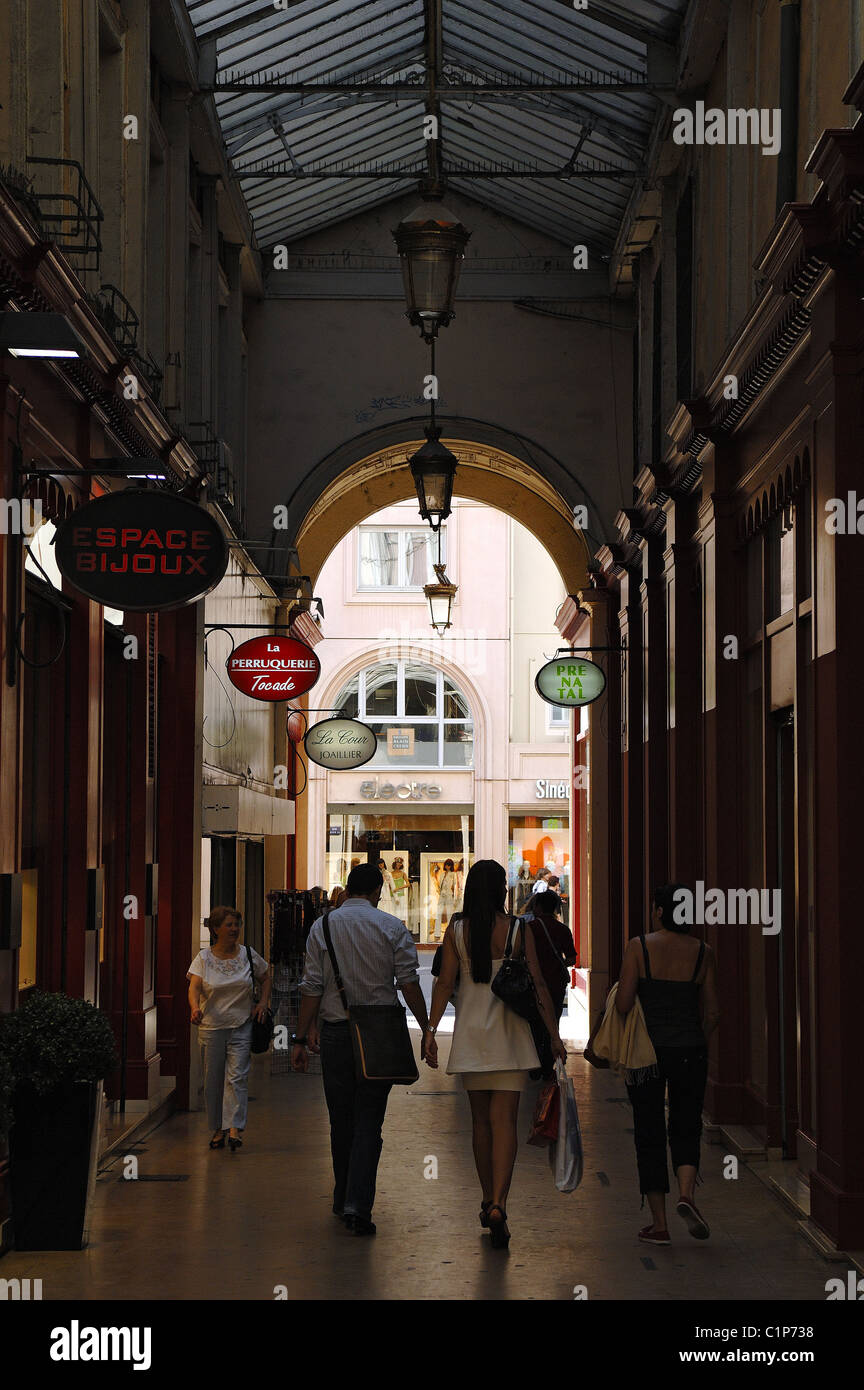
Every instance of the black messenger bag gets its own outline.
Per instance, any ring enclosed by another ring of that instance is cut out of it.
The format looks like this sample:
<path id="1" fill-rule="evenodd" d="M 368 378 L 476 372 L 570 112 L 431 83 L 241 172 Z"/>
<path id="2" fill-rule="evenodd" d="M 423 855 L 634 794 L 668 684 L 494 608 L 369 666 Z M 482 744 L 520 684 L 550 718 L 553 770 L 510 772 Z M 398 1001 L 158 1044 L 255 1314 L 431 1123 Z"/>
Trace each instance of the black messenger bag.
<path id="1" fill-rule="evenodd" d="M 334 949 L 328 923 L 329 909 L 323 917 L 323 931 L 338 990 L 347 1015 L 355 1062 L 355 1073 L 358 1081 L 377 1081 L 400 1085 L 411 1085 L 420 1078 L 408 1028 L 405 1008 L 401 1004 L 349 1006 Z"/>

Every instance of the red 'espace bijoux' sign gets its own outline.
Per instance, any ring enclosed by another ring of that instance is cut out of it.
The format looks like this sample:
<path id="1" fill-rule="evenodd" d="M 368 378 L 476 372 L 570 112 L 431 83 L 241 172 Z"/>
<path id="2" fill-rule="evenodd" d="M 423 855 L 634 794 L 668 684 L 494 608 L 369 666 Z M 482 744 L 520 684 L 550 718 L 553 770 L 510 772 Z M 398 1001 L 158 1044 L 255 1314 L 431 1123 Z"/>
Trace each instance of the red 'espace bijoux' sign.
<path id="1" fill-rule="evenodd" d="M 259 700 L 276 701 L 297 697 L 312 688 L 320 676 L 320 662 L 311 647 L 295 638 L 272 635 L 252 639 L 237 647 L 227 660 L 227 672 L 232 684 L 244 693 Z"/>
<path id="2" fill-rule="evenodd" d="M 96 498 L 82 505 L 60 524 L 55 540 L 56 561 L 61 572 L 75 588 L 96 602 L 126 611 L 157 611 L 178 607 L 200 599 L 217 585 L 227 570 L 229 551 L 225 536 L 215 517 L 190 500 L 163 490 L 128 488 Z"/>

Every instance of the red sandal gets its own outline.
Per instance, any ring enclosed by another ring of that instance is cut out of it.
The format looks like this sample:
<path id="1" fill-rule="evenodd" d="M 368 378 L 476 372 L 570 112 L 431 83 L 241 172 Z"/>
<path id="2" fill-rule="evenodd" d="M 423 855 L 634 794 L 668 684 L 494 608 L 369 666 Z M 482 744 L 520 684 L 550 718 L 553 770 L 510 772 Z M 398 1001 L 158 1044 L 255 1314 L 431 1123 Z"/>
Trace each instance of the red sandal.
<path id="1" fill-rule="evenodd" d="M 651 1226 L 647 1226 L 638 1232 L 638 1238 L 640 1241 L 654 1245 L 665 1246 L 671 1245 L 671 1239 L 668 1230 L 657 1232 Z"/>

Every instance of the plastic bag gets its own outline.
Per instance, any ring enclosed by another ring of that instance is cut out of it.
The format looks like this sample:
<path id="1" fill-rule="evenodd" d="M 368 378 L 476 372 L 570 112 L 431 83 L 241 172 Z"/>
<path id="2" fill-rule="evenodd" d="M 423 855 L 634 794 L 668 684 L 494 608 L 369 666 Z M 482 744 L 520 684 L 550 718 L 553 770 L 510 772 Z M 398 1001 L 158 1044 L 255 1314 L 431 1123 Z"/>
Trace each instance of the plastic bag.
<path id="1" fill-rule="evenodd" d="M 531 1145 L 545 1147 L 553 1144 L 557 1141 L 559 1118 L 560 1092 L 556 1082 L 550 1082 L 543 1085 L 538 1096 L 532 1121 L 532 1126 L 526 1143 Z"/>
<path id="2" fill-rule="evenodd" d="M 558 1139 L 549 1149 L 550 1162 L 554 1175 L 556 1188 L 562 1192 L 573 1192 L 581 1183 L 583 1172 L 583 1149 L 578 1110 L 571 1079 L 567 1076 L 564 1064 L 557 1058 L 555 1067 L 559 1093 L 559 1114 Z"/>

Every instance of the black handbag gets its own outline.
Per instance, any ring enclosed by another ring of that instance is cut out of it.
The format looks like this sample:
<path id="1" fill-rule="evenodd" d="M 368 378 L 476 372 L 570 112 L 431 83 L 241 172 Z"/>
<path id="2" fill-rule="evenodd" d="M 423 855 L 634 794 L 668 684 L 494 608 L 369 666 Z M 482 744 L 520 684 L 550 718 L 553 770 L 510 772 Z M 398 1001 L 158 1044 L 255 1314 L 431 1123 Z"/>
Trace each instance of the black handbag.
<path id="1" fill-rule="evenodd" d="M 499 969 L 491 983 L 492 992 L 510 1008 L 533 1025 L 544 1027 L 540 1014 L 534 982 L 524 953 L 518 957 L 512 956 L 512 940 L 518 919 L 512 918 L 505 949 L 505 956 Z M 527 927 L 523 920 L 523 935 Z"/>
<path id="2" fill-rule="evenodd" d="M 255 1054 L 260 1054 L 268 1051 L 274 1034 L 274 1027 L 272 1011 L 267 1009 L 265 1020 L 261 1021 L 253 1016 L 252 1023 L 251 1052 Z M 247 943 L 246 947 L 253 987 L 253 1010 L 256 1003 L 256 985 L 253 960 L 250 948 Z"/>
<path id="3" fill-rule="evenodd" d="M 420 1078 L 408 1028 L 405 1008 L 401 1005 L 349 1005 L 330 934 L 328 909 L 323 918 L 323 931 L 338 990 L 347 1015 L 355 1063 L 355 1073 L 357 1081 L 375 1081 L 401 1085 L 411 1085 Z"/>

